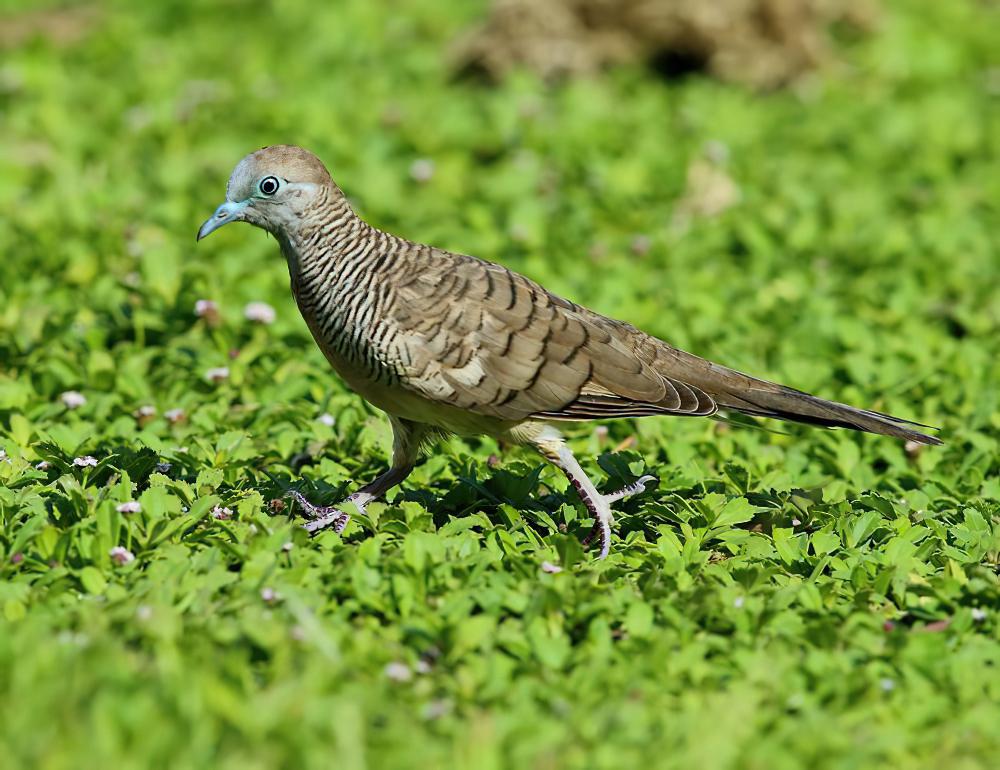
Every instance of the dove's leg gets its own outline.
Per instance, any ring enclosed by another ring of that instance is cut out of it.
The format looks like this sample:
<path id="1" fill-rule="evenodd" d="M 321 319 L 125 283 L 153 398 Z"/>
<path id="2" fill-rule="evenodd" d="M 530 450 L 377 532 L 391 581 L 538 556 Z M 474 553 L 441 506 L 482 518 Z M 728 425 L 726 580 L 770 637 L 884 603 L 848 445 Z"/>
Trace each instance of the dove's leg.
<path id="1" fill-rule="evenodd" d="M 600 538 L 601 551 L 598 558 L 603 559 L 608 555 L 610 548 L 611 525 L 613 522 L 612 503 L 646 491 L 647 486 L 658 482 L 655 476 L 645 475 L 633 483 L 615 492 L 607 494 L 601 494 L 579 464 L 569 448 L 559 434 L 550 429 L 542 432 L 533 442 L 540 453 L 564 472 L 576 490 L 584 504 L 595 520 L 593 528 L 583 541 L 584 546 L 589 544 L 596 535 Z"/>
<path id="2" fill-rule="evenodd" d="M 352 504 L 363 513 L 367 504 L 383 496 L 388 490 L 402 482 L 412 472 L 419 455 L 420 442 L 426 435 L 428 428 L 421 424 L 390 416 L 393 433 L 393 450 L 391 467 L 371 482 L 349 496 L 344 502 Z M 299 503 L 305 516 L 312 520 L 303 525 L 308 532 L 314 532 L 333 526 L 338 533 L 344 530 L 350 518 L 350 514 L 341 508 L 343 502 L 337 506 L 317 506 L 311 503 L 299 492 L 294 492 L 290 495 Z"/>
<path id="3" fill-rule="evenodd" d="M 634 493 L 631 489 L 635 484 L 620 493 L 607 496 L 601 494 L 580 466 L 570 449 L 555 431 L 544 431 L 533 443 L 543 456 L 562 470 L 575 488 L 582 501 L 595 520 L 594 528 L 585 541 L 586 543 L 597 533 L 600 537 L 601 552 L 598 558 L 603 559 L 608 555 L 610 548 L 611 525 L 613 516 L 610 506 L 611 502 Z"/>

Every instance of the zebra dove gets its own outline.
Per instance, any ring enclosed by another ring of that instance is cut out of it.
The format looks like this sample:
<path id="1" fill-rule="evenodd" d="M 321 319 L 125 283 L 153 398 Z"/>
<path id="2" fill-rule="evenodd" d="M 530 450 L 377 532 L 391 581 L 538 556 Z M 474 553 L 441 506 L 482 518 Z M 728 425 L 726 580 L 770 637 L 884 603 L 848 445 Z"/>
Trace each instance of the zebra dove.
<path id="1" fill-rule="evenodd" d="M 942 443 L 907 426 L 929 427 L 879 412 L 854 408 L 735 371 L 682 351 L 624 322 L 611 319 L 552 294 L 538 284 L 498 264 L 417 243 L 378 230 L 358 217 L 320 160 L 303 148 L 282 145 L 263 148 L 242 159 L 231 174 L 225 201 L 198 231 L 198 241 L 229 222 L 244 221 L 273 233 L 288 263 L 293 295 L 314 338 L 332 366 L 349 387 L 389 416 L 394 436 L 390 469 L 346 499 L 360 509 L 405 479 L 413 468 L 422 445 L 437 434 L 486 435 L 533 447 L 567 475 L 595 521 L 590 537 L 599 535 L 602 559 L 608 554 L 613 520 L 611 503 L 644 490 L 655 478 L 647 475 L 619 492 L 601 494 L 579 465 L 556 427 L 560 422 L 655 415 L 706 416 L 722 410 L 887 435 L 923 444 Z M 311 521 L 305 527 L 312 532 L 331 526 L 342 531 L 350 515 L 339 507 L 318 507 L 294 493 Z"/>

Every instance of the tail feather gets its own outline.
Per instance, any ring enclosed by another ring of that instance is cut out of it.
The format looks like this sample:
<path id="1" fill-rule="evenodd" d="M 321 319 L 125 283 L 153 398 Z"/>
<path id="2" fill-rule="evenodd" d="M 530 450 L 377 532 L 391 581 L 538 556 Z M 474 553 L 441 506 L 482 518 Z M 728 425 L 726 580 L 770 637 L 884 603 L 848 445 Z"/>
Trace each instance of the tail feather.
<path id="1" fill-rule="evenodd" d="M 720 408 L 729 408 L 749 415 L 768 417 L 830 427 L 838 427 L 878 434 L 887 435 L 922 444 L 937 445 L 943 443 L 936 437 L 922 433 L 909 426 L 933 429 L 933 427 L 877 411 L 856 408 L 848 405 L 823 399 L 795 389 L 769 382 L 752 379 L 752 385 L 737 392 L 717 391 L 713 394 Z"/>
<path id="2" fill-rule="evenodd" d="M 937 437 L 920 432 L 917 428 L 937 429 L 934 427 L 873 410 L 862 409 L 823 399 L 793 388 L 756 378 L 664 344 L 659 353 L 670 362 L 664 373 L 706 393 L 714 400 L 719 409 L 729 409 L 753 416 L 759 416 L 830 427 L 836 427 L 891 436 L 920 444 L 937 445 L 943 443 Z"/>

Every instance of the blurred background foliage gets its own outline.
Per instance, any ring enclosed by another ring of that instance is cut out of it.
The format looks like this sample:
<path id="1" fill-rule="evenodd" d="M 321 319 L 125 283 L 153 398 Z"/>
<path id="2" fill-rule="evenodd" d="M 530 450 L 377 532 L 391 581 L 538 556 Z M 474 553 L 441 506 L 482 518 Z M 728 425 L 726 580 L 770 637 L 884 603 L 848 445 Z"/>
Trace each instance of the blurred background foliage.
<path id="1" fill-rule="evenodd" d="M 1000 310 L 997 4 L 892 0 L 847 24 L 831 3 L 759 3 L 770 8 L 815 7 L 814 56 L 752 78 L 749 68 L 786 41 L 732 54 L 723 31 L 672 51 L 644 41 L 623 55 L 590 52 L 587 66 L 550 66 L 505 53 L 504 6 L 455 0 L 94 3 L 0 2 L 0 450 L 0 756 L 26 767 L 626 767 L 990 767 L 996 753 L 1000 432 Z M 196 246 L 193 233 L 222 199 L 229 170 L 249 150 L 284 141 L 317 152 L 366 219 L 413 239 L 503 262 L 562 294 L 723 363 L 830 397 L 942 425 L 946 447 L 916 452 L 888 440 L 769 424 L 766 432 L 712 422 L 657 419 L 575 428 L 574 443 L 608 488 L 648 469 L 663 479 L 657 494 L 626 505 L 611 560 L 594 564 L 576 543 L 589 524 L 567 484 L 533 456 L 485 441 L 448 441 L 395 497 L 337 534 L 310 541 L 270 502 L 296 483 L 331 501 L 385 464 L 386 424 L 332 376 L 293 306 L 277 245 L 259 232 L 235 226 Z M 564 16 L 594 7 L 618 25 L 607 2 L 546 3 Z M 247 321 L 247 302 L 274 306 L 274 324 Z M 580 40 L 608 39 L 573 21 Z"/>

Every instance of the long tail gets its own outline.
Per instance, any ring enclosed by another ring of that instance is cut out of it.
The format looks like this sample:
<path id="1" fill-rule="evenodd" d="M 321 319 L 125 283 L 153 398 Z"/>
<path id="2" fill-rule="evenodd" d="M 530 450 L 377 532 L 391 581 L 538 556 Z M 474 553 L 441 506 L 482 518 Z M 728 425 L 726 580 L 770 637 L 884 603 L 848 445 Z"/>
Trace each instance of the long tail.
<path id="1" fill-rule="evenodd" d="M 916 431 L 914 427 L 934 430 L 933 426 L 927 425 L 869 409 L 861 409 L 821 398 L 775 383 L 748 377 L 753 382 L 749 388 L 742 388 L 735 392 L 717 391 L 713 394 L 720 408 L 734 409 L 739 412 L 759 417 L 772 417 L 834 428 L 846 428 L 872 433 L 877 433 L 923 444 L 941 444 L 940 438 Z"/>
<path id="2" fill-rule="evenodd" d="M 720 408 L 735 410 L 749 415 L 775 418 L 830 427 L 837 427 L 890 436 L 923 444 L 938 445 L 942 443 L 937 437 L 918 432 L 914 427 L 936 429 L 931 426 L 876 411 L 856 408 L 848 405 L 823 399 L 786 386 L 761 380 L 712 364 L 711 369 L 715 375 L 708 389 Z"/>

